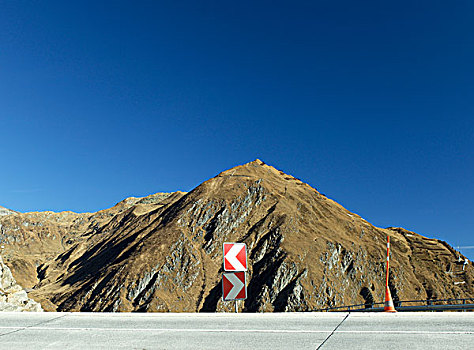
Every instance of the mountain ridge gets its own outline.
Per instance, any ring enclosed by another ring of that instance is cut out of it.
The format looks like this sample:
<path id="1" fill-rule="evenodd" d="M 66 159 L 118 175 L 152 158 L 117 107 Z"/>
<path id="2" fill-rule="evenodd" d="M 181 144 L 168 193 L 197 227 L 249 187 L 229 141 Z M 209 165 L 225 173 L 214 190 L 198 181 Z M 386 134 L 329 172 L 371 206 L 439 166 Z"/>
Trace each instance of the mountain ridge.
<path id="1" fill-rule="evenodd" d="M 247 243 L 249 261 L 248 282 L 248 298 L 241 307 L 248 312 L 291 311 L 305 311 L 328 306 L 381 300 L 384 288 L 385 241 L 388 234 L 392 240 L 392 271 L 389 280 L 394 299 L 474 296 L 473 273 L 471 264 L 461 271 L 458 252 L 444 242 L 427 238 L 400 228 L 377 228 L 304 182 L 258 160 L 223 171 L 187 193 L 177 192 L 162 197 L 158 196 L 149 203 L 129 199 L 129 206 L 120 201 L 105 219 L 82 225 L 82 230 L 73 237 L 73 242 L 35 266 L 37 275 L 30 294 L 47 310 L 70 311 L 229 311 L 232 306 L 222 301 L 220 283 L 222 268 L 221 244 L 226 240 Z"/>

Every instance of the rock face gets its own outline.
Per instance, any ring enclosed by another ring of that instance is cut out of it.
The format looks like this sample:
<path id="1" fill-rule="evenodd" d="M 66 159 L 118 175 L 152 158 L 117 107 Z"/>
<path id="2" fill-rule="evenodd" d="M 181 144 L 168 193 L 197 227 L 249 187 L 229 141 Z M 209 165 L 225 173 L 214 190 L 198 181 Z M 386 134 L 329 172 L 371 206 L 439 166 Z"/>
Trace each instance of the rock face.
<path id="1" fill-rule="evenodd" d="M 17 284 L 10 270 L 3 262 L 0 256 L 0 311 L 34 311 L 36 312 L 43 311 L 40 304 L 29 298 L 23 288 Z"/>
<path id="2" fill-rule="evenodd" d="M 12 214 L 0 219 L 4 241 L 8 244 L 10 263 L 24 280 L 34 271 L 29 281 L 34 290 L 29 294 L 40 301 L 45 309 L 63 311 L 231 311 L 234 304 L 221 301 L 222 242 L 243 242 L 247 244 L 249 261 L 248 282 L 248 298 L 241 306 L 244 311 L 254 312 L 289 311 L 306 311 L 328 306 L 383 301 L 385 281 L 385 245 L 387 235 L 391 236 L 392 258 L 389 282 L 394 300 L 474 297 L 474 272 L 471 264 L 463 265 L 464 258 L 446 243 L 398 228 L 379 229 L 321 194 L 315 189 L 295 178 L 257 160 L 250 163 L 228 170 L 205 182 L 189 193 L 160 194 L 140 199 L 127 199 L 113 208 L 93 214 L 51 213 L 47 222 L 33 219 L 45 213 Z"/>

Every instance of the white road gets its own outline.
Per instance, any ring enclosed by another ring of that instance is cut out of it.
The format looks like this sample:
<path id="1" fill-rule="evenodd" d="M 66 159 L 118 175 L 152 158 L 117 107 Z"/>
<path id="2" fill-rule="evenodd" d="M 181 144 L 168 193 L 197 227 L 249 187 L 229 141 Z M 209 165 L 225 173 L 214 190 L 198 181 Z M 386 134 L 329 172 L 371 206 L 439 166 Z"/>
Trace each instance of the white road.
<path id="1" fill-rule="evenodd" d="M 474 349 L 474 312 L 439 313 L 399 313 L 395 314 L 375 313 L 295 313 L 267 314 L 157 314 L 63 313 L 0 313 L 0 349 L 204 349 L 343 349 Z"/>

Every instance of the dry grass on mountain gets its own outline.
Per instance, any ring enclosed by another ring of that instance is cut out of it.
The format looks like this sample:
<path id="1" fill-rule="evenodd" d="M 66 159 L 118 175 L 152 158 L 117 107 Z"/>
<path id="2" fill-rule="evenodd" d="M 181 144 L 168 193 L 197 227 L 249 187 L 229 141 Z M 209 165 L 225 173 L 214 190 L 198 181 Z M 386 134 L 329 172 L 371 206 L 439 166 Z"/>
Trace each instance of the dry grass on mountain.
<path id="1" fill-rule="evenodd" d="M 6 247 L 3 253 L 17 280 L 33 290 L 29 293 L 48 310 L 101 311 L 229 311 L 233 306 L 221 300 L 222 243 L 226 241 L 245 242 L 248 247 L 249 264 L 248 279 L 248 298 L 243 304 L 245 311 L 303 311 L 334 305 L 382 301 L 384 286 L 385 241 L 388 234 L 392 241 L 392 271 L 390 275 L 390 286 L 395 299 L 474 297 L 473 268 L 469 264 L 464 271 L 457 252 L 444 242 L 427 238 L 400 228 L 380 229 L 295 178 L 257 160 L 223 172 L 188 193 L 159 194 L 142 199 L 134 198 L 125 200 L 114 207 L 94 214 L 54 213 L 16 213 L 0 217 L 3 239 Z"/>

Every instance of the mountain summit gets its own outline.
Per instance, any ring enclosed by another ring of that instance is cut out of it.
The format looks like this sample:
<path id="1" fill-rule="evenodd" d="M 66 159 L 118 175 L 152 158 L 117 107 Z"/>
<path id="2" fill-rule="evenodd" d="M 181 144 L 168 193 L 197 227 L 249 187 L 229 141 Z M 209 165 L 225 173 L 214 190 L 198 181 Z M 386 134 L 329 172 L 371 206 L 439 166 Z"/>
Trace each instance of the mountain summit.
<path id="1" fill-rule="evenodd" d="M 33 288 L 30 296 L 41 302 L 44 309 L 63 311 L 218 311 L 231 310 L 233 306 L 221 300 L 222 242 L 244 242 L 248 248 L 248 299 L 241 305 L 245 311 L 303 311 L 337 305 L 383 301 L 385 282 L 385 267 L 386 236 L 390 235 L 392 246 L 392 265 L 389 282 L 394 300 L 466 297 L 474 297 L 473 270 L 471 265 L 464 266 L 460 254 L 443 241 L 427 238 L 400 228 L 381 229 L 374 226 L 298 179 L 258 160 L 223 172 L 187 193 L 179 192 L 135 199 L 101 212 L 90 214 L 48 214 L 47 224 L 40 225 L 39 213 L 10 215 L 0 219 L 4 237 L 8 237 L 6 250 L 12 270 Z M 37 265 L 34 276 L 26 278 L 32 267 Z M 47 237 L 42 246 L 37 244 L 38 237 Z M 27 256 L 34 253 L 36 261 Z M 50 247 L 47 255 L 40 254 Z M 29 248 L 25 247 L 25 238 L 29 243 Z"/>

